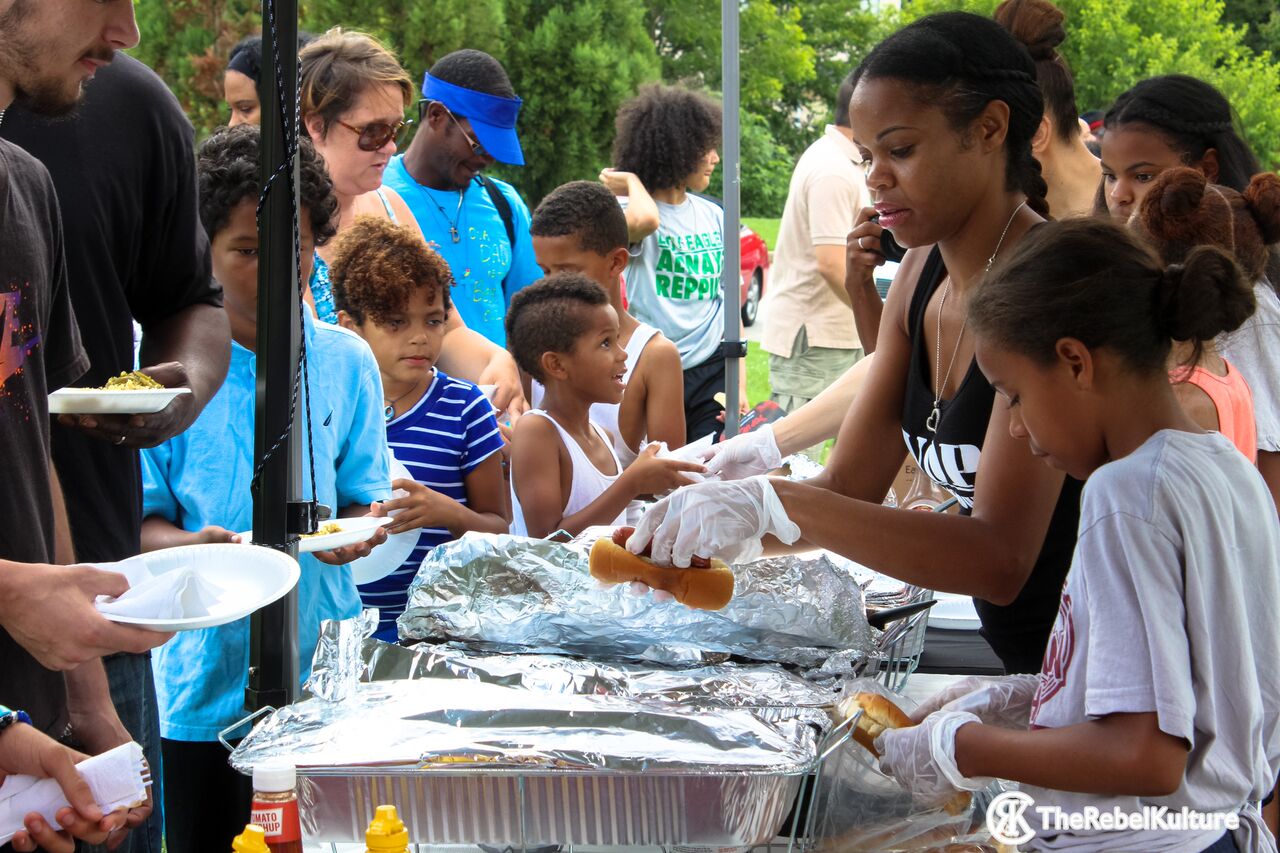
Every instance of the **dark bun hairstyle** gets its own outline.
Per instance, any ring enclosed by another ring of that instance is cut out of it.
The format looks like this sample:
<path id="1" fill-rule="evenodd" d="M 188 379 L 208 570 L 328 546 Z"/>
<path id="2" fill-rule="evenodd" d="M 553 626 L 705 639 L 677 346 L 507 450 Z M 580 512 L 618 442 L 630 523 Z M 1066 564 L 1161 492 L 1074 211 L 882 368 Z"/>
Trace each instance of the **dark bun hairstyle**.
<path id="1" fill-rule="evenodd" d="M 1025 193 L 1029 206 L 1042 216 L 1048 216 L 1047 189 L 1040 165 L 1032 153 L 1030 141 L 1039 128 L 1044 112 L 1044 100 L 1036 80 L 1036 67 L 1026 49 L 994 20 L 963 12 L 947 12 L 923 17 L 880 42 L 854 71 L 855 86 L 865 79 L 896 79 L 915 86 L 921 102 L 939 106 L 957 131 L 966 130 L 992 100 L 1007 103 L 1010 113 L 1006 141 L 1006 187 Z"/>
<path id="2" fill-rule="evenodd" d="M 1251 281 L 1264 276 L 1271 257 L 1270 245 L 1280 241 L 1280 177 L 1271 173 L 1261 173 L 1253 177 L 1242 193 L 1228 187 L 1211 184 L 1199 169 L 1180 167 L 1165 171 L 1154 181 L 1141 202 L 1133 220 L 1134 227 L 1150 241 L 1165 263 L 1181 263 L 1196 245 L 1216 246 L 1231 254 Z"/>
<path id="3" fill-rule="evenodd" d="M 1099 218 L 1075 218 L 1038 226 L 1022 239 L 1006 261 L 997 264 L 977 287 L 969 303 L 969 323 L 977 336 L 999 348 L 1016 352 L 1044 365 L 1055 361 L 1057 340 L 1074 337 L 1090 348 L 1106 348 L 1120 355 L 1133 372 L 1164 373 L 1173 340 L 1192 342 L 1198 358 L 1200 344 L 1240 326 L 1256 308 L 1252 288 L 1232 258 L 1220 249 L 1208 246 L 1193 247 L 1182 263 L 1166 267 L 1152 249 L 1127 228 Z"/>
<path id="4" fill-rule="evenodd" d="M 1056 133 L 1063 142 L 1069 143 L 1080 137 L 1080 129 L 1073 75 L 1069 65 L 1057 48 L 1066 40 L 1065 14 L 1049 0 L 1005 0 L 996 9 L 993 18 L 1027 49 L 1035 64 L 1035 76 L 1042 93 L 1046 112 L 1053 121 Z"/>

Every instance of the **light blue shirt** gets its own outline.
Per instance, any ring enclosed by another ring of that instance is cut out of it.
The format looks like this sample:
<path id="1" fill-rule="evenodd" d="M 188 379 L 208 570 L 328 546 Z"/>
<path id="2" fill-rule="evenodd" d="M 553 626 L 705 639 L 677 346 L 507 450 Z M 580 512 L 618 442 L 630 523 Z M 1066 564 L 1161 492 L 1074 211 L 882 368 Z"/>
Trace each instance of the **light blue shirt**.
<path id="1" fill-rule="evenodd" d="M 231 362 L 225 383 L 187 432 L 141 454 L 144 492 L 144 516 L 158 515 L 191 532 L 213 524 L 238 532 L 251 529 L 256 355 L 233 341 Z M 378 366 L 366 343 L 351 332 L 312 320 L 306 317 L 317 499 L 333 509 L 389 498 L 390 488 L 381 381 Z M 249 621 L 248 617 L 224 626 L 180 633 L 153 654 L 162 737 L 185 741 L 214 741 L 221 730 L 242 718 L 249 656 Z M 321 620 L 349 618 L 360 612 L 360 600 L 349 568 L 325 565 L 309 555 L 301 555 L 298 603 L 298 640 L 302 677 L 307 678 Z M 304 496 L 311 494 L 304 449 Z"/>
<path id="2" fill-rule="evenodd" d="M 510 245 L 504 223 L 489 194 L 477 179 L 466 186 L 460 207 L 458 190 L 438 191 L 419 184 L 406 170 L 401 154 L 391 160 L 384 172 L 383 183 L 400 195 L 414 215 L 429 245 L 445 259 L 453 274 L 452 301 L 466 325 L 499 346 L 505 346 L 504 317 L 511 298 L 518 290 L 544 277 L 535 260 L 530 234 L 530 212 L 514 187 L 502 181 L 491 179 L 511 206 L 516 246 Z M 457 228 L 459 243 L 452 240 L 451 227 Z"/>

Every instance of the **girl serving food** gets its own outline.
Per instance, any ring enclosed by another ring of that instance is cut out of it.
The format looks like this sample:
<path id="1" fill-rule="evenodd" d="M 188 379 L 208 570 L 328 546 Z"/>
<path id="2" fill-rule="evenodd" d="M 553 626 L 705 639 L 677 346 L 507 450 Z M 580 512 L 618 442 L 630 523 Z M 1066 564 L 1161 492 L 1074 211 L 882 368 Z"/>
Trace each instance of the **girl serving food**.
<path id="1" fill-rule="evenodd" d="M 877 251 L 880 225 L 910 248 L 887 298 L 874 365 L 843 426 L 831 460 L 822 476 L 801 484 L 758 477 L 732 482 L 712 481 L 681 489 L 649 511 L 627 546 L 637 554 L 652 542 L 655 561 L 686 566 L 694 554 L 736 562 L 759 551 L 764 534 L 790 533 L 796 524 L 806 542 L 847 556 L 874 569 L 925 587 L 975 596 L 984 636 L 1011 672 L 1038 672 L 1074 543 L 1080 484 L 1038 463 L 1009 432 L 1009 412 L 976 367 L 966 309 L 973 287 L 994 261 L 1010 252 L 1042 218 L 1046 186 L 1030 146 L 1045 109 L 1030 56 L 1000 25 L 963 12 L 923 17 L 877 46 L 857 70 L 850 112 L 853 137 L 862 155 L 880 224 L 864 223 L 857 239 L 866 251 Z M 904 512 L 880 506 L 908 451 L 931 478 L 958 498 L 964 513 L 955 515 Z"/>
<path id="2" fill-rule="evenodd" d="M 1271 618 L 1280 599 L 1280 539 L 1271 498 L 1258 472 L 1221 433 L 1203 431 L 1183 410 L 1165 373 L 1172 340 L 1202 342 L 1239 326 L 1253 310 L 1252 290 L 1233 261 L 1216 248 L 1194 248 L 1183 265 L 1167 267 L 1129 231 L 1107 222 L 1079 220 L 1043 225 L 972 294 L 968 315 L 980 368 L 998 392 L 1011 436 L 1049 466 L 1085 480 L 1078 544 L 1040 676 L 997 679 L 979 689 L 965 681 L 920 708 L 921 725 L 886 732 L 876 741 L 883 768 L 925 799 L 947 800 L 958 789 L 981 789 L 993 777 L 1019 781 L 1037 806 L 1028 816 L 1036 850 L 1275 851 L 1274 841 L 1259 823 L 1256 803 L 1272 789 L 1280 763 L 1280 678 L 1274 666 L 1280 646 Z M 1141 828 L 1079 830 L 1040 822 L 1043 808 L 1058 808 L 1067 817 L 1094 806 L 1104 814 L 1141 812 L 1144 805 L 1205 813 L 1206 819 L 1181 831 Z M 1211 813 L 1239 814 L 1240 830 L 1225 834 L 1236 821 L 1208 820 Z"/>

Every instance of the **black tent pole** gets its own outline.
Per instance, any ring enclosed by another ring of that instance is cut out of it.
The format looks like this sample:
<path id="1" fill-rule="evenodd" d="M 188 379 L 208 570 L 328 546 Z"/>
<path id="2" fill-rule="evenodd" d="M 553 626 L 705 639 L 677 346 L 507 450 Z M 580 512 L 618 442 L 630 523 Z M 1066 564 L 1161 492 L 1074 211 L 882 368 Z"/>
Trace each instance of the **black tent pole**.
<path id="1" fill-rule="evenodd" d="M 304 409 L 299 399 L 293 428 L 286 437 L 301 340 L 296 222 L 297 200 L 297 164 L 295 158 L 292 181 L 286 171 L 276 176 L 259 214 L 259 243 L 255 433 L 255 471 L 260 471 L 253 507 L 254 540 L 297 557 L 296 537 L 291 536 L 290 510 L 301 498 L 301 425 Z M 287 160 L 297 135 L 297 0 L 268 0 L 264 3 L 263 54 L 259 92 L 261 107 L 261 183 L 264 188 Z M 280 707 L 293 701 L 298 690 L 297 631 L 297 588 L 251 617 L 249 680 L 245 700 L 247 709 L 254 712 L 266 706 Z M 263 465 L 263 458 L 283 435 L 284 439 Z"/>

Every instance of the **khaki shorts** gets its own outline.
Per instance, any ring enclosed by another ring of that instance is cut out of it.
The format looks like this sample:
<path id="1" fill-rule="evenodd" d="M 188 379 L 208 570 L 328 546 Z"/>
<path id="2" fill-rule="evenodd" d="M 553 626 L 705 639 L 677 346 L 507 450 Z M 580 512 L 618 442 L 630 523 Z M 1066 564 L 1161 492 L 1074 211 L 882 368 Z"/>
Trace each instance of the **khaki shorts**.
<path id="1" fill-rule="evenodd" d="M 843 349 L 808 346 L 806 329 L 801 327 L 793 343 L 791 357 L 783 357 L 771 354 L 769 360 L 770 372 L 771 400 L 790 413 L 804 405 L 832 384 L 862 358 L 864 353 L 863 348 Z"/>

